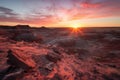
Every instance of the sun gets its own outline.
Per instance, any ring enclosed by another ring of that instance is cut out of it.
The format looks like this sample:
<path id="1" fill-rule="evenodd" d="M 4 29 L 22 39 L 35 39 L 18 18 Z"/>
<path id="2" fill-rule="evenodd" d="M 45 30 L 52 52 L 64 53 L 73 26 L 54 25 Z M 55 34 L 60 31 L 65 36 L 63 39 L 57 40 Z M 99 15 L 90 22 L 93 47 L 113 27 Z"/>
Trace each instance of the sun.
<path id="1" fill-rule="evenodd" d="M 78 26 L 73 26 L 74 29 L 78 29 Z"/>
<path id="2" fill-rule="evenodd" d="M 84 34 L 82 32 L 82 29 L 81 24 L 77 23 L 73 23 L 71 26 L 72 30 L 71 33 L 76 36 Z"/>
<path id="3" fill-rule="evenodd" d="M 76 29 L 80 28 L 80 25 L 76 24 L 74 24 L 73 23 L 72 28 Z"/>

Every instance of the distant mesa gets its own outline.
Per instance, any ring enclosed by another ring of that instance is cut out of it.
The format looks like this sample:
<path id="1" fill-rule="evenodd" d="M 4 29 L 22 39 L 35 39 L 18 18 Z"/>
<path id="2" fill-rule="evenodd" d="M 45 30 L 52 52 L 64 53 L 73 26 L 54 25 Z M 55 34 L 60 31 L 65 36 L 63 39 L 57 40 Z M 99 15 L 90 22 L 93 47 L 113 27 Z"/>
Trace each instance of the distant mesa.
<path id="1" fill-rule="evenodd" d="M 41 28 L 47 28 L 45 26 L 41 26 Z"/>
<path id="2" fill-rule="evenodd" d="M 37 27 L 32 27 L 28 25 L 17 24 L 19 25 L 12 26 L 0 25 L 0 29 L 36 29 L 47 30 L 50 29 L 45 26 Z"/>
<path id="3" fill-rule="evenodd" d="M 46 27 L 44 27 L 46 26 L 41 26 L 40 29 L 45 30 L 50 29 Z"/>
<path id="4" fill-rule="evenodd" d="M 16 25 L 15 28 L 20 29 L 29 29 L 31 27 L 28 25 Z"/>

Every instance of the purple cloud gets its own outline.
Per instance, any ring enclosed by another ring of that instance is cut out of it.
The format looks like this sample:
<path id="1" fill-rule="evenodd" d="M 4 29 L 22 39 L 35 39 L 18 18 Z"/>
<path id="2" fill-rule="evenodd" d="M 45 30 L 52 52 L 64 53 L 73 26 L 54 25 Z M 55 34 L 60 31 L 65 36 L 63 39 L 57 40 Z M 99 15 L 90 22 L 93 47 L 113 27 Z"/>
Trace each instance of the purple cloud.
<path id="1" fill-rule="evenodd" d="M 7 15 L 14 16 L 18 14 L 14 13 L 12 9 L 7 8 L 3 7 L 0 7 L 0 15 Z"/>

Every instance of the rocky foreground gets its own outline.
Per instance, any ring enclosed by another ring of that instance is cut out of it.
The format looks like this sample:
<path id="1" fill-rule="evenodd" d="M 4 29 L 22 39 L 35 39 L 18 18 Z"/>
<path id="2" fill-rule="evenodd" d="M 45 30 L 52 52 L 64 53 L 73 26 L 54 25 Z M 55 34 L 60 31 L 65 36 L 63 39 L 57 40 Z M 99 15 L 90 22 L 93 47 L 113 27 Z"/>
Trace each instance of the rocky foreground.
<path id="1" fill-rule="evenodd" d="M 66 37 L 67 34 L 63 34 L 59 33 L 50 37 L 51 34 L 55 34 L 47 31 L 50 34 L 49 35 L 44 33 L 43 35 L 43 39 L 37 37 L 37 38 L 34 37 L 31 39 L 32 34 L 27 34 L 15 33 L 17 36 L 13 34 L 11 35 L 15 37 L 16 38 L 11 37 L 10 34 L 5 35 L 1 34 L 0 39 L 0 80 L 120 80 L 120 35 L 115 33 L 115 34 L 111 33 L 97 34 L 88 35 L 87 33 L 81 36 L 73 37 Z M 23 36 L 28 35 L 28 38 L 27 38 Z M 22 37 L 17 37 L 19 35 Z M 29 41 L 27 41 L 28 39 L 29 37 Z M 45 40 L 44 41 L 44 42 L 41 41 Z M 58 36 L 59 38 L 56 37 Z"/>

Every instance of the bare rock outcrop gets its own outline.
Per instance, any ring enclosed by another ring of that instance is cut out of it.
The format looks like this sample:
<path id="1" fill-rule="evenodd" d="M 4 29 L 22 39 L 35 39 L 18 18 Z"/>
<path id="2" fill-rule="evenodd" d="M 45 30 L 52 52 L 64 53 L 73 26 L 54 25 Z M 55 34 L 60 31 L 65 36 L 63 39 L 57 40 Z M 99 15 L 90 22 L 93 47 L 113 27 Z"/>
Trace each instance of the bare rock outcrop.
<path id="1" fill-rule="evenodd" d="M 8 62 L 7 60 L 8 64 L 19 67 L 25 69 L 27 69 L 34 68 L 36 64 L 35 63 L 31 58 L 26 56 L 26 55 L 21 54 L 17 51 L 15 51 L 9 50 L 8 53 Z"/>

